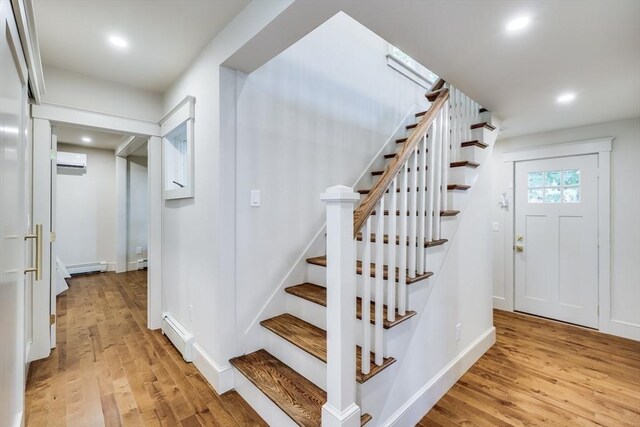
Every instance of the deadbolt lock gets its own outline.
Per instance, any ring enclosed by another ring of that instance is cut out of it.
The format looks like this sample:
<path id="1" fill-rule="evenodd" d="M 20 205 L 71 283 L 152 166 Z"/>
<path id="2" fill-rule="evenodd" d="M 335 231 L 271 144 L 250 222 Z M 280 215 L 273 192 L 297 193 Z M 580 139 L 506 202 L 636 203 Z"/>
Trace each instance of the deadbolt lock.
<path id="1" fill-rule="evenodd" d="M 515 247 L 515 251 L 519 253 L 523 252 L 524 250 L 524 246 L 522 245 L 516 245 Z"/>
<path id="2" fill-rule="evenodd" d="M 521 235 L 516 235 L 516 241 L 521 242 L 524 240 L 523 236 Z"/>

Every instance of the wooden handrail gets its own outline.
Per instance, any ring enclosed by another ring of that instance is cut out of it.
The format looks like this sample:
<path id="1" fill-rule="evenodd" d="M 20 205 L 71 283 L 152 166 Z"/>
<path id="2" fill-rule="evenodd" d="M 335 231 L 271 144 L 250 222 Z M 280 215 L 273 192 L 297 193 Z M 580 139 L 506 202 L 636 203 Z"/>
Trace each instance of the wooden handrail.
<path id="1" fill-rule="evenodd" d="M 402 167 L 408 160 L 420 140 L 424 137 L 432 123 L 449 98 L 449 88 L 440 88 L 437 98 L 432 102 L 429 108 L 407 140 L 398 154 L 391 162 L 377 182 L 354 213 L 354 237 L 355 239 L 368 218 L 374 210 L 377 204 L 383 196 Z M 442 79 L 440 79 L 434 86 L 438 85 Z M 443 80 L 441 86 L 445 83 Z"/>

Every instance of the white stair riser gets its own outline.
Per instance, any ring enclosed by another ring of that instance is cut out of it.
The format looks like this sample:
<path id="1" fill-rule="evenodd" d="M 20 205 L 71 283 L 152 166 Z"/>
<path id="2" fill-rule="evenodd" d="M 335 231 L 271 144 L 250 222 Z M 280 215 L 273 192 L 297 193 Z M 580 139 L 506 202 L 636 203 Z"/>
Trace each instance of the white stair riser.
<path id="1" fill-rule="evenodd" d="M 490 111 L 486 111 L 481 113 L 480 114 L 480 122 L 485 122 L 494 126 L 496 126 L 496 124 L 494 122 L 493 116 L 491 112 Z"/>
<path id="2" fill-rule="evenodd" d="M 326 308 L 307 300 L 288 294 L 287 297 L 287 313 L 291 314 L 315 326 L 326 330 Z M 404 322 L 408 324 L 399 324 L 394 327 L 384 330 L 385 336 L 385 343 L 393 342 L 396 336 L 401 333 L 402 329 L 408 326 L 409 319 Z M 355 336 L 357 345 L 363 345 L 364 325 L 360 319 L 356 319 Z M 373 338 L 374 326 L 370 323 L 369 332 Z"/>
<path id="3" fill-rule="evenodd" d="M 475 168 L 467 167 L 456 167 L 449 169 L 448 182 L 452 184 L 464 184 L 469 185 L 473 183 L 479 171 Z"/>
<path id="4" fill-rule="evenodd" d="M 479 128 L 471 130 L 472 140 L 478 140 L 490 146 L 494 145 L 497 135 L 498 131 L 492 131 L 488 129 L 483 127 L 484 128 Z"/>
<path id="5" fill-rule="evenodd" d="M 478 163 L 482 164 L 485 158 L 486 149 L 481 148 L 476 146 L 465 147 L 461 148 L 460 153 L 460 161 L 464 160 Z"/>
<path id="6" fill-rule="evenodd" d="M 234 377 L 235 389 L 254 410 L 256 410 L 269 426 L 295 427 L 298 425 L 263 393 L 242 374 L 238 371 L 234 369 Z"/>

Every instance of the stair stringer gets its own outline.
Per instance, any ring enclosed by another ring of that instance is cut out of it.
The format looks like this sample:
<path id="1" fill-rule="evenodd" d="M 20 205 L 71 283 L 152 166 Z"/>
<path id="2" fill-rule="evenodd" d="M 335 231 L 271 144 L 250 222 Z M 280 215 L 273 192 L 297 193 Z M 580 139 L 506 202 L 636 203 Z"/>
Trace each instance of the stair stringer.
<path id="1" fill-rule="evenodd" d="M 243 334 L 238 345 L 240 354 L 246 354 L 266 347 L 269 338 L 260 324 L 261 321 L 285 312 L 287 308 L 287 295 L 284 288 L 307 281 L 307 266 L 306 259 L 316 254 L 325 252 L 325 244 L 326 222 L 318 231 L 293 264 L 276 287 Z M 369 164 L 354 183 L 353 188 L 371 185 L 371 172 L 384 167 L 384 155 L 396 152 L 396 139 L 403 137 L 406 125 L 413 123 L 415 113 L 425 107 L 413 104 L 378 152 L 373 157 Z"/>
<path id="2" fill-rule="evenodd" d="M 413 425 L 420 420 L 412 416 L 419 413 L 422 417 L 430 408 L 464 372 L 449 373 L 441 379 L 436 378 L 443 368 L 465 351 L 468 347 L 492 328 L 492 281 L 490 207 L 486 197 L 491 197 L 491 171 L 488 166 L 498 131 L 485 131 L 484 142 L 488 144 L 477 174 L 465 196 L 463 205 L 451 206 L 462 211 L 456 218 L 442 220 L 456 222 L 444 230 L 449 234 L 442 236 L 448 240 L 434 264 L 429 261 L 430 251 L 427 256 L 427 266 L 435 274 L 423 283 L 411 285 L 408 290 L 408 308 L 419 313 L 398 328 L 405 328 L 402 334 L 396 334 L 386 347 L 387 355 L 396 358 L 396 363 L 358 388 L 360 402 L 362 410 L 371 414 L 375 425 L 393 425 L 402 418 L 400 425 Z M 455 342 L 455 326 L 461 313 L 460 305 L 471 306 L 476 302 L 486 305 L 482 321 L 478 322 L 467 319 L 467 324 L 463 321 L 463 336 L 459 342 Z M 467 283 L 481 283 L 480 293 Z M 419 410 L 411 412 L 412 403 L 421 406 Z M 433 380 L 433 387 L 427 387 L 427 391 L 417 396 Z M 446 354 L 452 347 L 456 349 L 455 354 Z M 475 267 L 469 268 L 469 258 Z M 440 383 L 452 380 L 443 387 Z M 424 406 L 425 399 L 431 404 Z"/>

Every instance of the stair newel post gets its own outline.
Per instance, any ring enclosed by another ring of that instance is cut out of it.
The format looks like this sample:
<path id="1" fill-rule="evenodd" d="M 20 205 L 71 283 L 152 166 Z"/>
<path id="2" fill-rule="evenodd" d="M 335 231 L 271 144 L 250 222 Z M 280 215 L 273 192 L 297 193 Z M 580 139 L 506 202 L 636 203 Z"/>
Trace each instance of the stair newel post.
<path id="1" fill-rule="evenodd" d="M 355 243 L 353 231 L 353 218 L 354 206 L 360 197 L 352 188 L 339 185 L 327 189 L 320 199 L 326 202 L 327 236 L 327 266 L 326 270 L 327 302 L 327 401 L 322 408 L 322 427 L 356 427 L 360 425 L 360 407 L 355 403 L 356 395 L 356 350 L 355 333 L 356 309 L 355 305 L 356 297 Z"/>
<path id="2" fill-rule="evenodd" d="M 408 192 L 403 189 L 408 187 L 408 165 L 406 162 L 401 170 L 400 188 L 402 189 L 400 193 L 400 204 L 399 247 L 400 253 L 398 270 L 399 268 L 398 293 L 398 314 L 402 316 L 406 315 L 406 291 L 407 251 L 411 249 L 407 244 L 408 234 L 407 236 L 408 216 L 404 213 L 408 211 Z"/>

